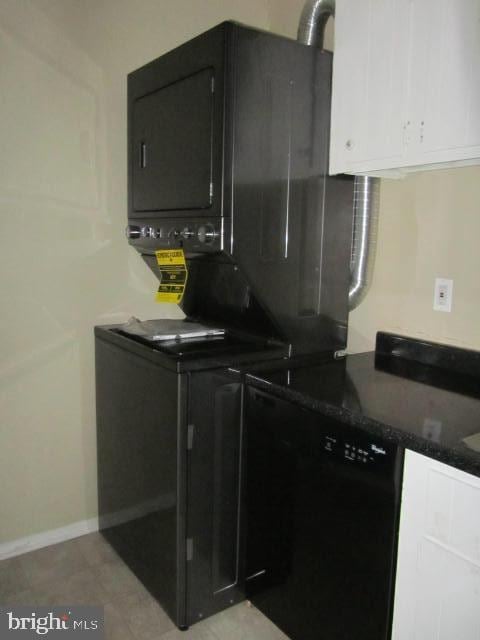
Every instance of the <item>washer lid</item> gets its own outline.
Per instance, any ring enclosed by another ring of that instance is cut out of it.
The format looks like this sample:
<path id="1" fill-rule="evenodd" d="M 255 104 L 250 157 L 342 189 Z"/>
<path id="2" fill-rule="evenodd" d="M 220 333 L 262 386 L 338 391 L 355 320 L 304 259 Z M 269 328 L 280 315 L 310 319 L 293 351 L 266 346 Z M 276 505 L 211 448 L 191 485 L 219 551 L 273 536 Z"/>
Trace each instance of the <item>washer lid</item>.
<path id="1" fill-rule="evenodd" d="M 211 327 L 186 320 L 171 320 L 165 319 L 141 321 L 132 316 L 129 321 L 122 326 L 121 330 L 125 333 L 138 336 L 151 341 L 165 341 L 178 340 L 216 336 L 222 336 L 226 333 L 224 329 L 217 327 Z"/>

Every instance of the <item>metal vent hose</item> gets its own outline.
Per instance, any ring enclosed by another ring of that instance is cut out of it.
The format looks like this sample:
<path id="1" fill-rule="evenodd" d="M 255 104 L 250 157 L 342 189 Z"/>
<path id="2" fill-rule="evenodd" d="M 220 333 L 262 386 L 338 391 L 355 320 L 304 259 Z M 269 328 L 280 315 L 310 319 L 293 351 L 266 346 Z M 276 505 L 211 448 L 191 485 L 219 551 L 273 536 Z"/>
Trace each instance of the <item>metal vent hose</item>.
<path id="1" fill-rule="evenodd" d="M 351 279 L 349 291 L 349 310 L 355 309 L 362 301 L 366 295 L 372 281 L 377 241 L 379 202 L 380 180 L 376 178 L 357 176 L 354 182 L 353 227 L 351 262 Z"/>
<path id="2" fill-rule="evenodd" d="M 360 304 L 366 295 L 370 286 L 373 274 L 377 239 L 379 200 L 380 179 L 356 175 L 354 183 L 353 224 L 352 251 L 351 256 L 351 279 L 349 291 L 349 309 L 353 310 Z M 330 16 L 335 16 L 335 0 L 307 0 L 304 6 L 299 23 L 297 40 L 307 45 L 323 48 L 325 27 Z"/>
<path id="3" fill-rule="evenodd" d="M 324 33 L 327 21 L 330 17 L 335 15 L 335 0 L 307 0 L 302 11 L 298 28 L 297 40 L 309 46 L 316 46 L 323 50 Z"/>

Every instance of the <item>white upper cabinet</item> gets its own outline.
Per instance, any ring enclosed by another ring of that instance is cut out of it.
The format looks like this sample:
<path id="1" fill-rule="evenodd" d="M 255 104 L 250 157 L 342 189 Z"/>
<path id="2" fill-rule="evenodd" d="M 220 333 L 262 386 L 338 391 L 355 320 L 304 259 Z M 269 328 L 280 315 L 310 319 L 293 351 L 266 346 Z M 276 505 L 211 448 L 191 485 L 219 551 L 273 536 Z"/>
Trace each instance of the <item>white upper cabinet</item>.
<path id="1" fill-rule="evenodd" d="M 330 172 L 394 176 L 415 170 L 480 163 L 480 0 L 337 0 L 336 5 Z"/>

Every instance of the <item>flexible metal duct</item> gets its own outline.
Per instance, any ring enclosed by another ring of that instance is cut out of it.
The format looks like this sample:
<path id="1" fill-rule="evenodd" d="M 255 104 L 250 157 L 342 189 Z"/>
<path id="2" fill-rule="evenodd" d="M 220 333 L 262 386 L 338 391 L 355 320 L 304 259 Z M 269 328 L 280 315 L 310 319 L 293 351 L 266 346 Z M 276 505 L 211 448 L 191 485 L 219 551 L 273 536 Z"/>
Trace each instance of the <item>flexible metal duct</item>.
<path id="1" fill-rule="evenodd" d="M 360 304 L 366 295 L 370 286 L 373 274 L 377 239 L 380 179 L 376 178 L 357 176 L 354 183 L 353 224 L 352 250 L 351 257 L 351 281 L 349 291 L 349 309 L 353 310 Z M 335 0 L 307 0 L 302 11 L 299 24 L 297 40 L 307 45 L 323 48 L 325 27 L 330 16 L 335 16 Z"/>
<path id="2" fill-rule="evenodd" d="M 335 15 L 335 0 L 307 0 L 302 11 L 298 28 L 297 40 L 305 44 L 311 46 L 316 46 L 322 49 L 323 45 L 325 27 L 329 17 Z"/>
<path id="3" fill-rule="evenodd" d="M 349 310 L 354 309 L 360 304 L 366 295 L 371 283 L 374 268 L 377 238 L 380 179 L 358 176 L 354 180 L 354 200 L 353 209 L 354 213 L 351 262 L 351 279 L 349 293 Z"/>

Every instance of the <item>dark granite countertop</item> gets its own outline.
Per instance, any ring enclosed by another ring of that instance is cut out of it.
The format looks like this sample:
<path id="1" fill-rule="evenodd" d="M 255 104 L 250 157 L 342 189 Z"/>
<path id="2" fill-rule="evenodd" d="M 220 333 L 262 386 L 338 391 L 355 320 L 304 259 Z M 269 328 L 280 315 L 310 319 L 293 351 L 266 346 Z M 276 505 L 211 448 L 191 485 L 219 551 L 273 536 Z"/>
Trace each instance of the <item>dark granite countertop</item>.
<path id="1" fill-rule="evenodd" d="M 327 363 L 247 375 L 247 384 L 294 402 L 303 407 L 334 418 L 467 472 L 480 476 L 480 453 L 465 444 L 464 438 L 480 433 L 480 377 L 478 373 L 480 353 L 417 341 L 387 334 L 378 334 L 376 352 L 352 355 Z M 480 434 L 477 442 L 480 447 Z"/>

